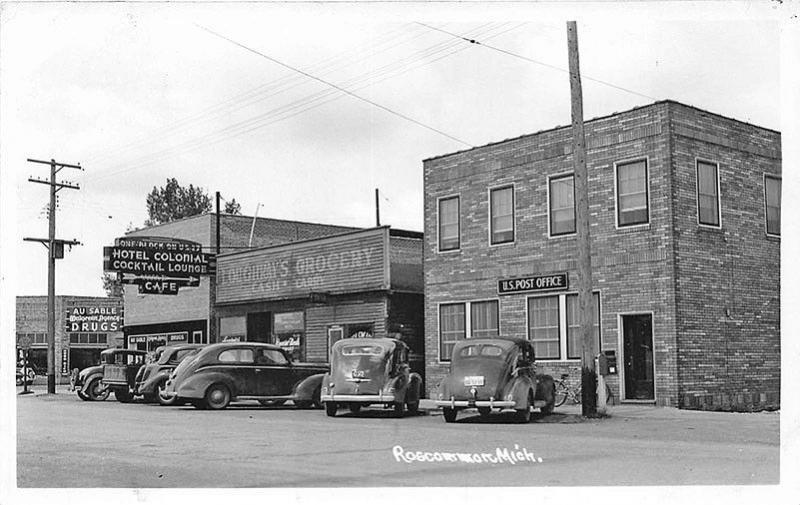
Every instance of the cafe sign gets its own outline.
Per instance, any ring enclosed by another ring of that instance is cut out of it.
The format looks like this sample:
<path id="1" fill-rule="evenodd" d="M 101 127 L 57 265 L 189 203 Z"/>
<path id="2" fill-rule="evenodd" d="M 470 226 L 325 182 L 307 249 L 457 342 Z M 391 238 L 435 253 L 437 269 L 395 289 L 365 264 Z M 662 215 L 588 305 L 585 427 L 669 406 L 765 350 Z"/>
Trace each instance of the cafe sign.
<path id="1" fill-rule="evenodd" d="M 552 274 L 508 279 L 502 279 L 498 281 L 498 294 L 503 295 L 522 293 L 546 291 L 559 290 L 564 290 L 568 289 L 568 274 L 565 272 Z"/>

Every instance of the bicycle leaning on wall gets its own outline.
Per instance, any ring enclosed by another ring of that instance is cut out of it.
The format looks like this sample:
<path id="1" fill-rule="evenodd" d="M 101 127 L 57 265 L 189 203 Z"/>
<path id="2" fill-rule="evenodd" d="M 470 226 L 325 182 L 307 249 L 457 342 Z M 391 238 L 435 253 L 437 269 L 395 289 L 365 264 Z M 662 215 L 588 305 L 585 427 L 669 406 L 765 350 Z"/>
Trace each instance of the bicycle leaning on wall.
<path id="1" fill-rule="evenodd" d="M 556 381 L 555 388 L 555 407 L 563 405 L 568 398 L 575 404 L 581 404 L 582 388 L 580 381 L 575 388 L 568 384 L 566 380 L 569 376 L 569 374 L 561 374 L 560 380 Z M 607 383 L 606 385 L 605 383 L 607 404 L 612 403 L 613 395 Z"/>

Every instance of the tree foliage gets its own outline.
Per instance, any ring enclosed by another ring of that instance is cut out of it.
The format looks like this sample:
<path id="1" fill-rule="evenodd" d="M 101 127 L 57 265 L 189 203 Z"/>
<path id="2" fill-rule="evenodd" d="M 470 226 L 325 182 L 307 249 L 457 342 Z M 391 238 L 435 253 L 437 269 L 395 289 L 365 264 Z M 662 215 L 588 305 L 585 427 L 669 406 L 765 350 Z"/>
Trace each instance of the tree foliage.
<path id="1" fill-rule="evenodd" d="M 118 279 L 117 273 L 104 272 L 101 278 L 105 292 L 108 297 L 122 297 L 124 292 L 123 285 Z"/>
<path id="2" fill-rule="evenodd" d="M 149 217 L 145 222 L 145 226 L 152 226 L 208 212 L 212 209 L 211 199 L 202 188 L 195 187 L 191 184 L 187 187 L 181 186 L 175 178 L 168 178 L 165 187 L 155 187 L 147 196 L 146 202 Z"/>
<path id="3" fill-rule="evenodd" d="M 241 215 L 241 205 L 234 199 L 225 202 L 224 213 L 227 214 L 237 215 Z"/>

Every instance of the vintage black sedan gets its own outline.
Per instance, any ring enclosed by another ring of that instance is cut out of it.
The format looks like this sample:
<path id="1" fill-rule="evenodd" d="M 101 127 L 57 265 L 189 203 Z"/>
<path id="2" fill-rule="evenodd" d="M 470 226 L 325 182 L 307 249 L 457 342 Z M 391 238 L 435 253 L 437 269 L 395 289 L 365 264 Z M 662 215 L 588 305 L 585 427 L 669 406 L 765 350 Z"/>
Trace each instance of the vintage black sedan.
<path id="1" fill-rule="evenodd" d="M 291 399 L 295 406 L 302 408 L 320 407 L 320 386 L 323 375 L 328 369 L 327 364 L 300 363 L 292 361 L 285 351 L 276 345 L 253 342 L 226 342 L 209 345 L 179 364 L 170 377 L 163 395 L 168 396 L 177 396 L 177 401 L 188 401 L 197 408 L 217 410 L 224 409 L 232 402 L 240 400 L 257 400 L 263 405 L 279 405 Z"/>
<path id="2" fill-rule="evenodd" d="M 331 352 L 331 372 L 323 378 L 321 399 L 325 406 L 327 415 L 332 417 L 336 415 L 339 408 L 347 406 L 352 413 L 358 413 L 363 405 L 380 404 L 393 409 L 396 417 L 402 417 L 405 408 L 414 415 L 418 410 L 422 386 L 420 375 L 410 371 L 408 360 L 409 349 L 402 341 L 390 338 L 359 338 L 340 340 L 333 345 Z"/>
<path id="3" fill-rule="evenodd" d="M 526 339 L 474 338 L 458 341 L 453 349 L 450 372 L 440 384 L 435 403 L 442 408 L 445 422 L 455 422 L 459 410 L 476 407 L 481 416 L 486 417 L 495 409 L 513 409 L 518 420 L 526 423 L 530 421 L 531 408 L 539 408 L 542 413 L 552 413 L 555 400 L 555 386 L 552 376 L 535 373 L 535 359 L 533 345 Z"/>
<path id="4" fill-rule="evenodd" d="M 199 344 L 177 344 L 157 348 L 152 361 L 141 368 L 137 374 L 134 389 L 134 394 L 143 396 L 145 401 L 152 402 L 157 401 L 163 405 L 173 405 L 176 400 L 176 395 L 165 395 L 166 383 L 173 370 L 185 359 L 197 353 L 203 346 Z"/>

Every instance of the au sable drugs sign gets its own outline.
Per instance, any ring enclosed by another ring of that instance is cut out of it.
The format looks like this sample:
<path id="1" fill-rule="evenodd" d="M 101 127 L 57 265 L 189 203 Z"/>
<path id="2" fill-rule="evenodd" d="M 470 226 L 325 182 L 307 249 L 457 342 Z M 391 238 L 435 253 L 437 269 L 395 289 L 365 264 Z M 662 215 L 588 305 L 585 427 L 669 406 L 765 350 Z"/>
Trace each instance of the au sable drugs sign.
<path id="1" fill-rule="evenodd" d="M 545 275 L 508 279 L 503 279 L 498 281 L 498 294 L 502 295 L 529 292 L 568 289 L 568 274 L 565 272 Z"/>

